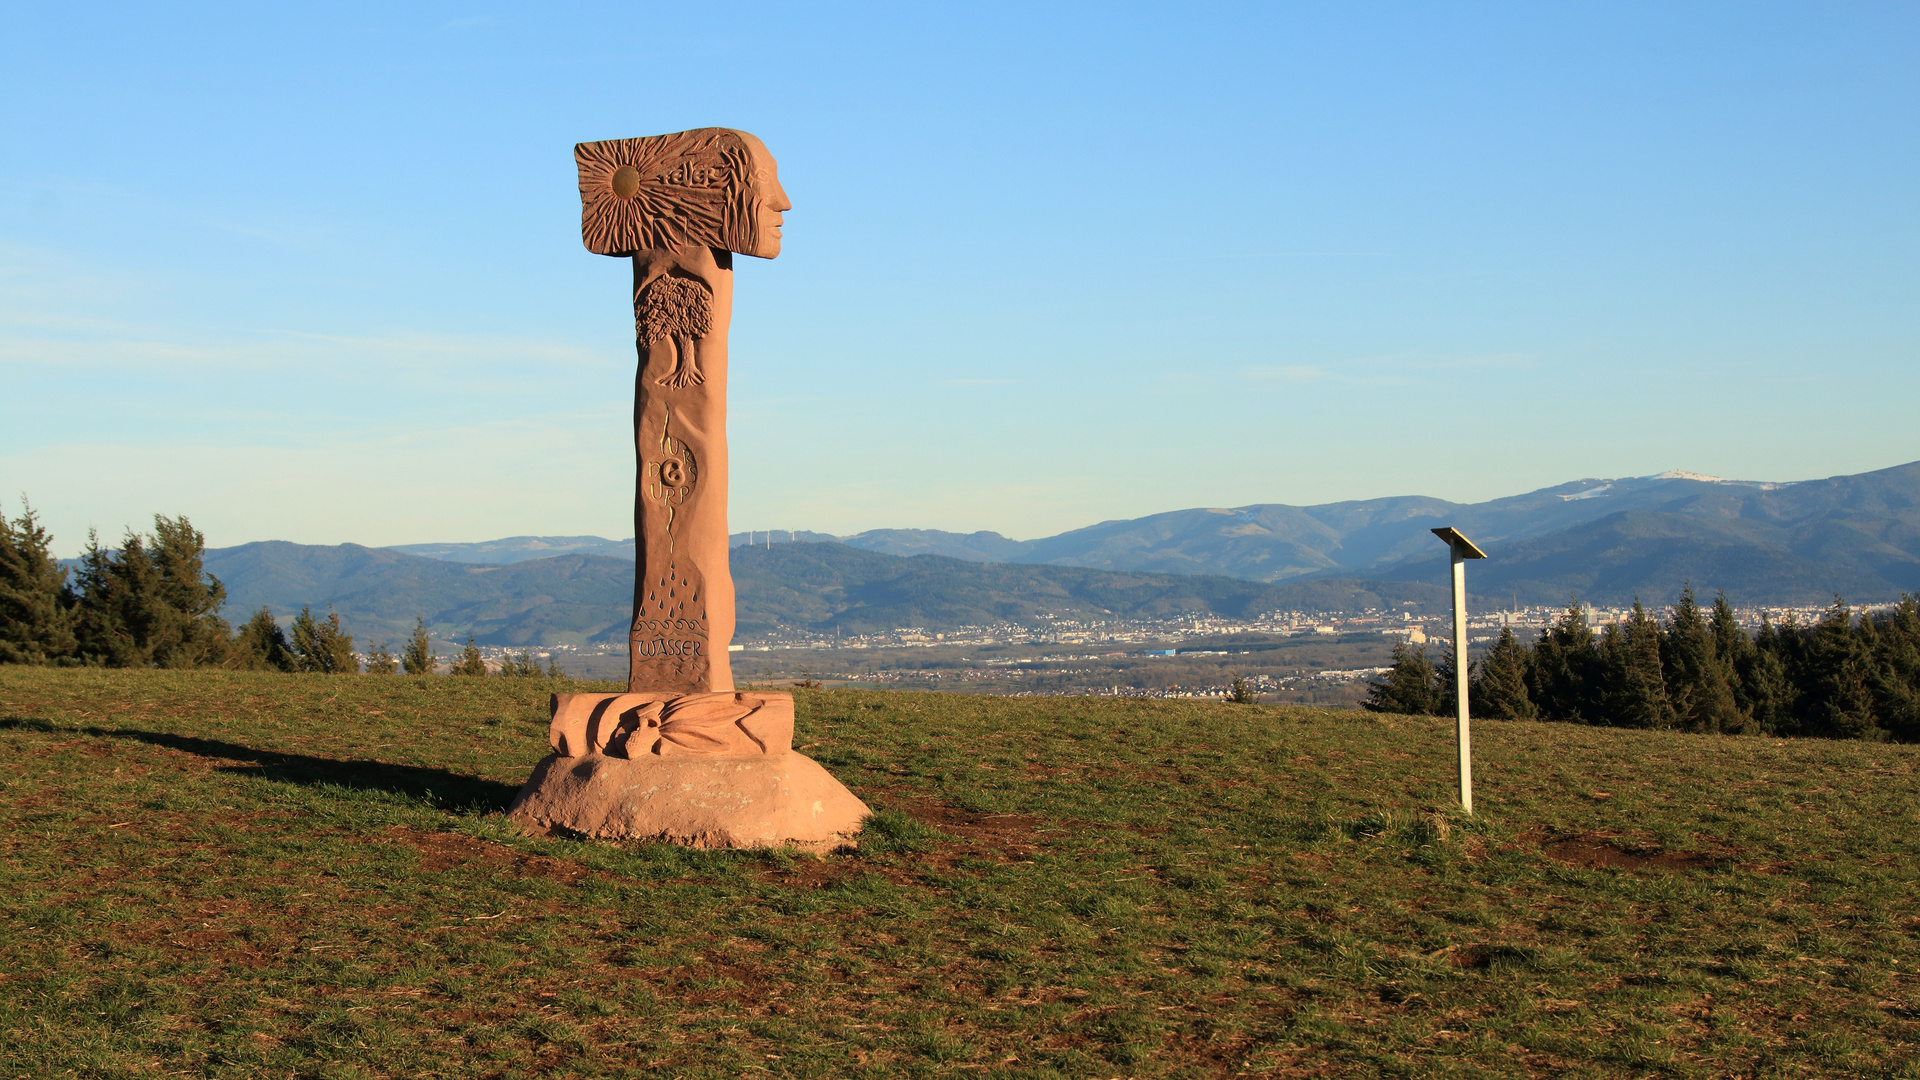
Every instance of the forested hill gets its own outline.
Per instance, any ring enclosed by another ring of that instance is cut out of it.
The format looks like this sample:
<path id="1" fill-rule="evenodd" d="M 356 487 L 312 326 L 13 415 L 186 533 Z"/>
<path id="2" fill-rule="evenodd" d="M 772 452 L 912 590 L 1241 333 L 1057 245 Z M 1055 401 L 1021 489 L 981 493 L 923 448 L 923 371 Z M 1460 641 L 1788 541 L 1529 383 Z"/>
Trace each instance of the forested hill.
<path id="1" fill-rule="evenodd" d="M 1468 505 L 1414 495 L 1301 507 L 1276 504 L 1182 510 L 1101 524 L 1031 541 L 1013 541 L 993 533 L 958 534 L 927 530 L 875 530 L 844 539 L 854 547 L 903 554 L 926 552 L 972 559 L 1177 573 L 1210 573 L 1270 582 L 1321 576 L 1420 581 L 1444 580 L 1445 552 L 1427 530 L 1437 525 L 1455 525 L 1493 556 L 1473 572 L 1478 585 L 1530 604 L 1561 603 L 1573 592 L 1602 603 L 1670 602 L 1684 580 L 1710 593 L 1723 587 L 1737 604 L 1820 604 L 1837 592 L 1861 600 L 1883 600 L 1920 588 L 1920 461 L 1867 473 L 1791 483 L 1733 481 L 1682 473 L 1623 479 L 1577 481 L 1525 494 Z"/>
<path id="2" fill-rule="evenodd" d="M 782 625 L 856 633 L 912 626 L 936 629 L 1007 622 L 1032 626 L 1049 619 L 1170 618 L 1192 613 L 1241 618 L 1272 610 L 1339 611 L 1413 604 L 1412 611 L 1439 612 L 1449 596 L 1438 584 L 1402 582 L 1388 586 L 1357 580 L 1331 580 L 1275 586 L 1220 576 L 1112 572 L 1075 567 L 973 562 L 929 554 L 906 558 L 863 551 L 835 543 L 787 543 L 764 548 L 733 548 L 732 563 L 738 591 L 737 612 L 742 633 L 756 633 Z"/>
<path id="3" fill-rule="evenodd" d="M 912 625 L 935 631 L 1002 622 L 1037 626 L 1049 618 L 1163 618 L 1186 612 L 1240 617 L 1278 608 L 1330 611 L 1413 603 L 1415 611 L 1438 612 L 1448 596 L 1438 584 L 1403 582 L 1387 585 L 1331 580 L 1271 586 L 1223 577 L 1120 573 L 1069 567 L 976 563 L 934 556 L 902 558 L 824 542 L 733 548 L 739 633 L 746 637 L 785 627 L 858 633 Z M 461 640 L 471 631 L 482 644 L 513 645 L 577 643 L 621 639 L 628 621 L 634 568 L 627 560 L 578 553 L 499 566 L 461 563 L 356 545 L 317 546 L 264 542 L 208 551 L 205 564 L 228 588 L 227 618 L 236 623 L 264 604 L 284 618 L 305 606 L 339 611 L 345 628 L 364 643 L 402 640 L 419 614 L 443 640 Z"/>
<path id="4" fill-rule="evenodd" d="M 226 619 L 236 624 L 263 605 L 284 619 L 308 605 L 319 611 L 330 605 L 342 616 L 343 627 L 364 645 L 403 640 L 421 615 L 434 635 L 448 641 L 463 640 L 470 631 L 484 644 L 581 643 L 624 627 L 630 612 L 634 567 L 630 560 L 575 554 L 521 561 L 507 566 L 461 563 L 357 545 L 317 546 L 271 541 L 207 551 L 205 567 L 227 587 Z"/>
<path id="5" fill-rule="evenodd" d="M 1657 607 L 1670 604 L 1682 583 L 1690 582 L 1707 596 L 1721 590 L 1737 605 L 1823 605 L 1838 595 L 1861 602 L 1884 602 L 1920 588 L 1920 525 L 1898 521 L 1830 518 L 1809 523 L 1781 525 L 1735 517 L 1719 518 L 1650 511 L 1622 511 L 1576 528 L 1518 542 L 1484 544 L 1491 558 L 1475 564 L 1470 574 L 1473 589 L 1485 595 L 1514 597 L 1526 605 L 1559 603 L 1574 594 L 1606 604 L 1623 604 L 1637 598 Z M 1409 581 L 1436 580 L 1447 572 L 1445 551 L 1375 571 L 1382 578 Z"/>

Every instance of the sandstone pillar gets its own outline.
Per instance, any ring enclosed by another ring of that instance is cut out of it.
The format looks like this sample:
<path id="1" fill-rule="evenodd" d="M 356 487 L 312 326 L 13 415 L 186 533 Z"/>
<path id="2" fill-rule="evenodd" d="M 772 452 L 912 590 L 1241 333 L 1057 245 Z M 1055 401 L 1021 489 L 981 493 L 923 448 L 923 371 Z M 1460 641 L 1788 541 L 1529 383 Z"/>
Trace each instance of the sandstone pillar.
<path id="1" fill-rule="evenodd" d="M 584 244 L 598 254 L 631 258 L 638 365 L 634 403 L 637 571 L 629 643 L 629 693 L 554 695 L 549 736 L 555 753 L 539 765 L 509 811 L 516 820 L 592 837 L 660 839 L 701 846 L 793 846 L 825 851 L 851 840 L 869 810 L 815 762 L 791 750 L 794 710 L 789 693 L 735 693 L 727 651 L 734 631 L 734 592 L 728 564 L 726 391 L 733 253 L 771 259 L 779 254 L 781 214 L 790 209 L 773 160 L 759 140 L 743 132 L 717 128 L 577 145 Z"/>
<path id="2" fill-rule="evenodd" d="M 687 253 L 652 251 L 634 255 L 634 306 L 639 362 L 635 386 L 636 477 L 635 524 L 637 567 L 633 613 L 628 642 L 630 690 L 732 691 L 728 649 L 734 631 L 734 593 L 728 564 L 726 411 L 727 335 L 732 299 L 731 252 L 698 247 Z"/>

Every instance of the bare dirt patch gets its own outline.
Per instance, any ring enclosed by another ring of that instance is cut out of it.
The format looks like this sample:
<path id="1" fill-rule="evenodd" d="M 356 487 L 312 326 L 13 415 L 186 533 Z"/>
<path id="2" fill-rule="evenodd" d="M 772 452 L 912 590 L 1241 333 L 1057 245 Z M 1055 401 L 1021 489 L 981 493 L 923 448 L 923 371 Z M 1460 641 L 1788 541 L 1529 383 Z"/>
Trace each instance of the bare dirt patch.
<path id="1" fill-rule="evenodd" d="M 472 866 L 511 871 L 522 876 L 547 878 L 571 884 L 588 877 L 593 871 L 574 862 L 520 852 L 504 845 L 453 832 L 430 832 L 396 825 L 385 832 L 388 837 L 415 850 L 424 869 L 437 872 Z"/>
<path id="2" fill-rule="evenodd" d="M 756 1016 L 772 1011 L 770 997 L 773 989 L 780 983 L 759 965 L 732 959 L 708 955 L 699 957 L 696 965 L 639 971 L 639 975 L 659 992 L 670 994 L 677 1003 L 689 1007 L 709 1007 L 717 1005 L 746 1006 Z"/>
<path id="3" fill-rule="evenodd" d="M 1712 868 L 1725 864 L 1725 858 L 1708 853 L 1668 850 L 1657 844 L 1627 842 L 1620 838 L 1591 834 L 1555 839 L 1539 838 L 1540 851 L 1547 857 L 1568 865 L 1597 869 L 1680 871 Z"/>
<path id="4" fill-rule="evenodd" d="M 1030 858 L 1039 845 L 1038 829 L 1045 823 L 1041 818 L 1026 815 L 974 812 L 928 799 L 924 800 L 902 800 L 902 810 L 919 821 L 957 839 L 956 854 L 988 859 L 1001 863 L 1024 861 Z"/>

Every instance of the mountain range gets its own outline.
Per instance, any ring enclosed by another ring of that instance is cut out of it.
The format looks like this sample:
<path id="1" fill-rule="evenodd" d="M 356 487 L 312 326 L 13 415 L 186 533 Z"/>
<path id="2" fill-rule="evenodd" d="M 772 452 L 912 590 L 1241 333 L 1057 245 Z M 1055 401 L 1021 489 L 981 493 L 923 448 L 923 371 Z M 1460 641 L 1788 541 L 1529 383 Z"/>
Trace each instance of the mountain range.
<path id="1" fill-rule="evenodd" d="M 1759 604 L 1817 602 L 1834 594 L 1880 598 L 1920 589 L 1920 462 L 1863 474 L 1784 484 L 1725 480 L 1680 471 L 1642 478 L 1580 481 L 1472 505 L 1414 496 L 1297 507 L 1277 504 L 1184 510 L 1101 524 L 1031 541 L 1013 541 L 993 533 L 954 534 L 922 530 L 879 530 L 845 538 L 849 545 L 896 554 L 931 553 L 960 558 L 1173 573 L 1208 573 L 1268 582 L 1331 576 L 1438 581 L 1447 556 L 1429 529 L 1449 524 L 1471 537 L 1493 557 L 1473 570 L 1478 588 L 1519 594 L 1522 603 L 1552 603 L 1574 592 L 1608 604 L 1668 597 L 1684 580 Z"/>
<path id="2" fill-rule="evenodd" d="M 1734 481 L 1681 472 L 1626 479 L 1588 479 L 1472 505 L 1412 495 L 1301 507 L 1279 504 L 1190 509 L 1104 523 L 1024 542 L 992 532 L 959 533 L 920 529 L 879 529 L 842 537 L 816 533 L 737 533 L 733 543 L 837 542 L 863 550 L 903 556 L 930 554 L 976 562 L 1044 564 L 1122 571 L 1217 575 L 1271 583 L 1318 576 L 1428 580 L 1445 553 L 1428 531 L 1438 524 L 1452 524 L 1497 557 L 1476 570 L 1476 580 L 1534 602 L 1552 602 L 1573 591 L 1607 602 L 1668 593 L 1688 578 L 1761 603 L 1815 602 L 1830 594 L 1885 596 L 1920 588 L 1920 462 L 1867 473 L 1792 483 Z M 507 563 L 562 553 L 590 553 L 632 559 L 634 542 L 588 537 L 519 537 L 479 544 L 409 545 L 395 550 L 464 562 Z"/>
<path id="3" fill-rule="evenodd" d="M 752 637 L 783 629 L 858 634 L 911 626 L 936 631 L 1002 623 L 1037 626 L 1051 619 L 1165 618 L 1185 613 L 1240 618 L 1275 609 L 1337 611 L 1388 606 L 1431 615 L 1442 610 L 1450 594 L 1435 583 L 1323 580 L 1276 586 L 1217 576 L 1141 574 L 1038 565 L 985 564 L 934 556 L 902 558 L 831 543 L 801 542 L 759 547 L 741 545 L 732 552 L 738 637 Z M 322 547 L 270 541 L 208 551 L 205 565 L 228 589 L 227 619 L 238 622 L 263 605 L 284 619 L 305 606 L 336 609 L 346 629 L 365 643 L 403 640 L 419 615 L 440 641 L 462 641 L 468 632 L 487 645 L 579 644 L 623 640 L 629 619 L 634 563 L 598 555 L 567 554 L 498 565 L 464 563 L 351 544 Z"/>
<path id="4" fill-rule="evenodd" d="M 1082 618 L 1106 612 L 1131 617 L 1187 611 L 1232 615 L 1275 608 L 1350 610 L 1386 600 L 1423 609 L 1444 603 L 1445 549 L 1428 530 L 1442 524 L 1458 527 L 1491 555 L 1471 569 L 1470 586 L 1476 608 L 1562 603 L 1572 595 L 1612 606 L 1640 598 L 1663 607 L 1686 581 L 1704 594 L 1723 589 L 1737 605 L 1823 604 L 1837 593 L 1865 603 L 1920 590 L 1920 462 L 1862 474 L 1791 483 L 1735 481 L 1678 472 L 1638 478 L 1579 481 L 1474 505 L 1410 496 L 1299 507 L 1277 504 L 1179 510 L 1022 541 L 992 533 L 882 528 L 845 537 L 780 531 L 734 534 L 734 561 L 742 635 L 790 626 L 842 630 L 1038 621 L 1045 613 Z M 419 613 L 443 636 L 470 630 L 488 643 L 521 644 L 617 638 L 626 618 L 632 579 L 633 540 L 525 536 L 482 543 L 320 548 L 271 541 L 208 552 L 208 567 L 228 585 L 231 616 L 267 603 L 283 616 L 303 605 L 333 603 L 349 624 L 377 636 L 403 634 Z"/>

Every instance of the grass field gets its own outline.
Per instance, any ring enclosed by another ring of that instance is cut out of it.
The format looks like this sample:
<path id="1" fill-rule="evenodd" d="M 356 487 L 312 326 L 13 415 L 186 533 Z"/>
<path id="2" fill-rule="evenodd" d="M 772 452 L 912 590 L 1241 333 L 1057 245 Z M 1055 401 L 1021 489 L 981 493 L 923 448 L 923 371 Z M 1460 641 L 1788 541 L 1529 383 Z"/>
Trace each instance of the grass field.
<path id="1" fill-rule="evenodd" d="M 430 679 L 0 668 L 0 1077 L 191 1075 L 225 1077 L 747 1076 L 1920 1076 L 1918 747 L 1677 735 L 1538 724 L 1478 726 L 1477 819 L 1450 814 L 1451 726 L 1436 720 L 1256 706 L 835 691 L 801 692 L 798 742 L 878 811 L 860 851 L 827 859 L 524 839 L 500 813 L 544 747 L 546 684 L 520 679 Z"/>

